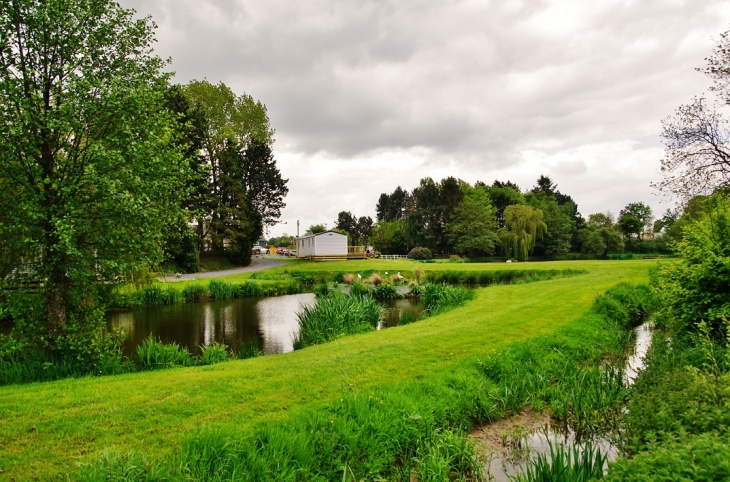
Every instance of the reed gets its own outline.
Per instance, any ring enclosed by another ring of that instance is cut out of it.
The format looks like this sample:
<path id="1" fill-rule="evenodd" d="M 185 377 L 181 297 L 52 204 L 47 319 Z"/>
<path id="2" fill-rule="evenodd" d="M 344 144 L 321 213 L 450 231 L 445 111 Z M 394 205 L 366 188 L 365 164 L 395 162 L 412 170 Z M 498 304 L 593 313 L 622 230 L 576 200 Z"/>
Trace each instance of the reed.
<path id="1" fill-rule="evenodd" d="M 234 298 L 234 295 L 236 291 L 235 286 L 227 282 L 216 279 L 211 279 L 208 285 L 208 291 L 210 292 L 212 299 L 217 300 L 226 300 Z"/>
<path id="2" fill-rule="evenodd" d="M 381 317 L 381 307 L 369 296 L 347 296 L 335 291 L 326 296 L 318 297 L 312 307 L 306 306 L 297 314 L 299 326 L 299 332 L 294 341 L 294 348 L 299 349 L 328 342 L 340 336 L 370 331 L 376 328 Z"/>
<path id="3" fill-rule="evenodd" d="M 566 450 L 565 445 L 558 443 L 553 443 L 548 437 L 549 454 L 538 453 L 536 459 L 531 460 L 527 467 L 509 479 L 515 482 L 542 482 L 546 481 L 557 482 L 567 482 L 596 480 L 604 477 L 604 469 L 608 461 L 608 456 L 603 454 L 600 449 L 589 444 L 584 446 L 574 445 Z"/>
<path id="4" fill-rule="evenodd" d="M 239 359 L 246 359 L 259 357 L 261 354 L 259 346 L 258 338 L 252 337 L 241 345 L 238 350 L 237 354 Z"/>
<path id="5" fill-rule="evenodd" d="M 210 295 L 208 290 L 205 286 L 197 284 L 189 284 L 183 288 L 182 295 L 182 299 L 187 302 L 194 302 L 205 301 L 209 299 Z"/>
<path id="6" fill-rule="evenodd" d="M 443 284 L 427 284 L 421 296 L 424 311 L 429 317 L 449 310 L 462 305 L 467 301 L 474 298 L 474 292 L 462 287 L 454 287 Z"/>
<path id="7" fill-rule="evenodd" d="M 194 360 L 187 349 L 174 342 L 166 344 L 150 336 L 138 347 L 136 352 L 140 370 L 151 370 L 163 368 L 169 368 L 177 366 L 193 366 Z"/>
<path id="8" fill-rule="evenodd" d="M 210 365 L 227 361 L 229 360 L 228 347 L 222 343 L 216 342 L 209 346 L 200 345 L 201 353 L 197 360 L 197 365 Z"/>

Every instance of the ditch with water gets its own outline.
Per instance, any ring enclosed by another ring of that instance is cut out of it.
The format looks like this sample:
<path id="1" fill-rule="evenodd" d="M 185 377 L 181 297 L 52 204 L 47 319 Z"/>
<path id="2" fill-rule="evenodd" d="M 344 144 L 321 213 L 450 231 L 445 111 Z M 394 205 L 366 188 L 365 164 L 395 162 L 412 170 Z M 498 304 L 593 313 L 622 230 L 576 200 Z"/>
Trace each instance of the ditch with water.
<path id="1" fill-rule="evenodd" d="M 497 482 L 507 482 L 528 464 L 530 460 L 535 460 L 539 454 L 547 455 L 549 460 L 550 446 L 564 445 L 566 449 L 574 446 L 585 447 L 576 438 L 576 434 L 570 430 L 566 431 L 563 425 L 553 425 L 547 410 L 538 413 L 526 408 L 521 414 L 480 427 L 473 431 L 470 437 L 475 440 L 480 453 L 485 455 L 485 470 L 490 480 Z M 652 336 L 651 323 L 647 322 L 635 329 L 635 343 L 633 351 L 627 359 L 624 369 L 624 379 L 626 384 L 631 385 L 644 367 L 644 359 L 651 344 Z M 608 437 L 591 439 L 591 443 L 594 448 L 598 448 L 611 461 L 615 460 L 618 454 L 618 448 Z"/>
<path id="2" fill-rule="evenodd" d="M 246 298 L 229 300 L 152 306 L 128 311 L 111 311 L 106 314 L 107 330 L 123 330 L 125 334 L 124 354 L 131 357 L 147 337 L 151 336 L 165 343 L 175 342 L 188 349 L 193 354 L 200 354 L 200 345 L 207 346 L 217 342 L 225 344 L 235 352 L 243 345 L 256 340 L 263 355 L 281 354 L 292 351 L 294 338 L 298 332 L 297 314 L 303 305 L 314 305 L 315 295 L 310 293 L 260 298 Z M 396 326 L 402 314 L 407 312 L 417 319 L 421 312 L 418 302 L 410 298 L 379 302 L 384 307 L 381 328 Z"/>

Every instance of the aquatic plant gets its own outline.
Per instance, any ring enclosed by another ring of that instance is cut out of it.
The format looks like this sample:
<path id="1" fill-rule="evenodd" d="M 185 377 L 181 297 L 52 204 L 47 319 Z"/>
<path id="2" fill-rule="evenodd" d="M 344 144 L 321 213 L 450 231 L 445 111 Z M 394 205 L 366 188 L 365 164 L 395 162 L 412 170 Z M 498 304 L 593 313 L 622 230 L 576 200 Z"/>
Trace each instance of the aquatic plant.
<path id="1" fill-rule="evenodd" d="M 431 316 L 454 308 L 460 306 L 465 302 L 474 298 L 474 292 L 462 287 L 454 287 L 444 284 L 427 284 L 421 296 L 424 312 Z"/>
<path id="2" fill-rule="evenodd" d="M 197 360 L 197 364 L 202 365 L 210 365 L 227 361 L 229 360 L 228 347 L 222 343 L 215 342 L 211 345 L 206 346 L 204 345 L 200 345 L 201 354 Z"/>
<path id="3" fill-rule="evenodd" d="M 526 467 L 518 472 L 514 477 L 510 477 L 510 481 L 519 482 L 570 482 L 594 480 L 604 478 L 604 467 L 608 461 L 608 456 L 602 453 L 600 449 L 589 444 L 584 446 L 574 445 L 566 450 L 565 445 L 560 443 L 554 443 L 548 437 L 549 454 L 538 453 L 537 458 L 530 461 Z"/>
<path id="4" fill-rule="evenodd" d="M 148 370 L 178 366 L 190 366 L 194 364 L 193 360 L 187 348 L 181 347 L 178 343 L 174 342 L 166 344 L 150 336 L 137 348 L 136 352 L 140 370 Z"/>
<path id="5" fill-rule="evenodd" d="M 209 299 L 209 293 L 208 288 L 204 286 L 199 284 L 188 284 L 183 288 L 182 293 L 182 298 L 187 302 L 194 302 L 205 301 Z"/>
<path id="6" fill-rule="evenodd" d="M 236 291 L 234 285 L 224 281 L 216 279 L 211 279 L 208 286 L 208 290 L 211 294 L 211 297 L 215 300 L 226 300 L 234 298 L 234 295 Z"/>
<path id="7" fill-rule="evenodd" d="M 239 347 L 237 355 L 239 359 L 246 359 L 258 357 L 261 355 L 258 339 L 257 337 L 252 337 L 244 343 Z"/>
<path id="8" fill-rule="evenodd" d="M 369 296 L 346 296 L 339 292 L 333 291 L 328 296 L 318 297 L 313 306 L 304 306 L 298 316 L 299 332 L 294 341 L 294 348 L 298 349 L 330 341 L 341 335 L 360 333 L 372 330 L 376 328 L 381 317 L 381 307 Z"/>
<path id="9" fill-rule="evenodd" d="M 391 300 L 397 298 L 398 294 L 395 286 L 391 284 L 384 283 L 376 286 L 374 293 L 375 298 L 378 300 Z"/>

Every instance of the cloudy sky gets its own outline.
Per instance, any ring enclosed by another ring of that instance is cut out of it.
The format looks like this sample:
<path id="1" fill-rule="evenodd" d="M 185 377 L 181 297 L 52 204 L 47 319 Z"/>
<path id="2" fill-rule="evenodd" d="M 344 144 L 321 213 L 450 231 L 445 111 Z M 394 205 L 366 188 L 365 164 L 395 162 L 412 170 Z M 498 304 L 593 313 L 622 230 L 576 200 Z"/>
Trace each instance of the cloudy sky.
<path id="1" fill-rule="evenodd" d="M 562 192 L 572 195 L 584 216 L 599 211 L 617 212 L 628 202 L 645 201 L 658 213 L 671 206 L 648 185 L 659 178 L 661 121 L 679 106 L 705 91 L 710 82 L 694 69 L 703 66 L 721 32 L 730 29 L 730 2 L 723 0 L 546 1 L 424 0 L 314 0 L 298 2 L 278 0 L 121 0 L 120 4 L 152 17 L 158 25 L 156 53 L 171 59 L 178 83 L 205 78 L 214 83 L 222 81 L 238 93 L 248 93 L 265 104 L 277 137 L 274 149 L 278 164 L 291 189 L 281 221 L 269 234 L 295 233 L 298 217 L 303 229 L 314 223 L 332 224 L 340 210 L 374 217 L 378 195 L 401 186 L 409 191 L 426 175 L 438 180 L 451 175 L 472 183 L 511 179 L 527 191 L 541 174 L 550 175 Z"/>

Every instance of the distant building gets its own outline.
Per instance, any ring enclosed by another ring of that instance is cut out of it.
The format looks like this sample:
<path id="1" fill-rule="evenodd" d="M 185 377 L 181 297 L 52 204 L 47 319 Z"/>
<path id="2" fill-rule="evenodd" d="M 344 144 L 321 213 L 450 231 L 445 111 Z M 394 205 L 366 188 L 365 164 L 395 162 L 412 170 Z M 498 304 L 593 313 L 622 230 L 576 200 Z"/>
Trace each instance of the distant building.
<path id="1" fill-rule="evenodd" d="M 329 231 L 300 237 L 298 247 L 299 257 L 313 260 L 338 259 L 348 259 L 348 241 L 347 236 L 339 233 Z"/>

